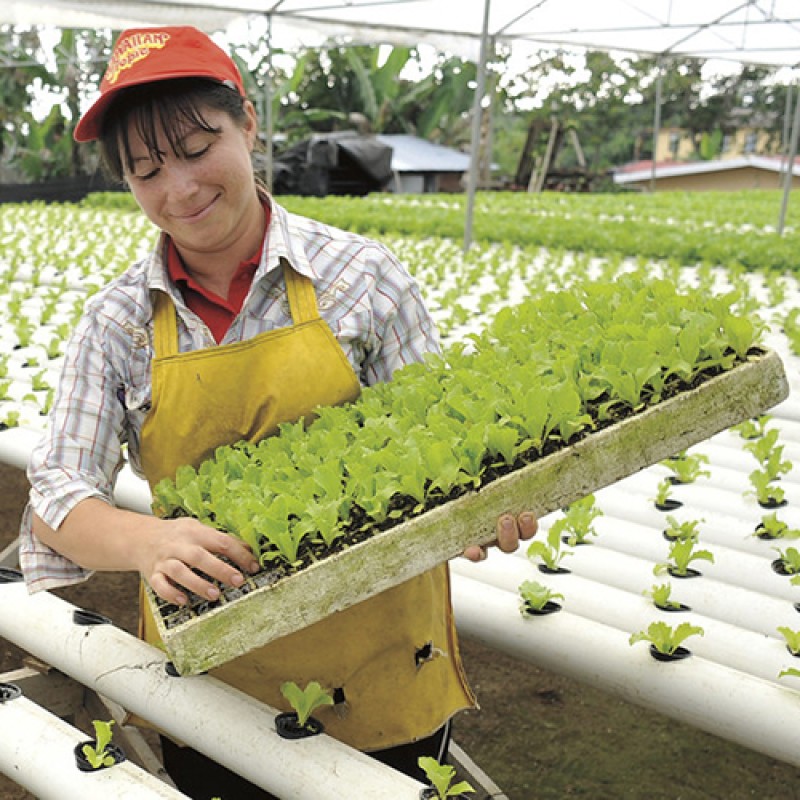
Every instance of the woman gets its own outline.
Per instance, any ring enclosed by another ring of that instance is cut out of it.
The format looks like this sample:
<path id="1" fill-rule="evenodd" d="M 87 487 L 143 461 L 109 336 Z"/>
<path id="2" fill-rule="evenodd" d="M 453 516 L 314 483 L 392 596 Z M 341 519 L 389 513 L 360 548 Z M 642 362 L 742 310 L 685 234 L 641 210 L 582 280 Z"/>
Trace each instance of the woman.
<path id="1" fill-rule="evenodd" d="M 189 519 L 163 520 L 113 507 L 110 495 L 125 451 L 134 470 L 153 485 L 185 463 L 198 464 L 218 446 L 242 439 L 257 440 L 318 407 L 356 399 L 361 385 L 390 380 L 394 370 L 437 349 L 434 328 L 412 279 L 391 253 L 375 242 L 286 213 L 257 183 L 250 164 L 257 133 L 256 115 L 233 61 L 206 36 L 192 27 L 126 30 L 117 41 L 96 102 L 79 121 L 74 134 L 79 142 L 99 139 L 104 162 L 112 175 L 125 180 L 142 210 L 162 232 L 156 250 L 92 298 L 70 344 L 48 434 L 34 452 L 29 470 L 32 488 L 22 527 L 21 565 L 32 591 L 81 581 L 93 570 L 136 570 L 168 603 L 185 604 L 188 590 L 214 601 L 220 591 L 199 573 L 236 587 L 258 566 L 249 550 L 234 538 Z M 317 680 L 335 692 L 337 703 L 324 721 L 331 734 L 419 778 L 417 756 L 444 757 L 452 715 L 475 703 L 461 669 L 450 606 L 447 567 L 441 567 L 223 666 L 213 674 L 274 707 L 286 707 L 278 689 L 284 680 Z M 165 763 L 180 789 L 194 797 L 264 797 L 268 796 L 194 752 L 163 739 Z M 535 533 L 536 519 L 527 514 L 498 520 L 498 546 L 509 552 Z M 142 637 L 159 644 L 151 618 L 142 614 Z M 465 554 L 476 561 L 484 552 L 475 546 Z"/>

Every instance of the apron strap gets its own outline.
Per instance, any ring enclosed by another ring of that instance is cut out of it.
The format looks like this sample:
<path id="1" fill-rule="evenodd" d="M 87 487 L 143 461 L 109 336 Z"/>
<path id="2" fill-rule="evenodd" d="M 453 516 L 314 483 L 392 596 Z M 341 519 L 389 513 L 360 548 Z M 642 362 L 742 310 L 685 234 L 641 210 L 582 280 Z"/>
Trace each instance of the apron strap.
<path id="1" fill-rule="evenodd" d="M 311 280 L 294 270 L 286 259 L 281 259 L 286 287 L 288 301 L 293 322 L 297 324 L 314 320 L 319 318 L 319 314 L 316 295 Z"/>
<path id="2" fill-rule="evenodd" d="M 297 324 L 318 319 L 319 315 L 316 294 L 311 280 L 295 271 L 286 259 L 282 259 L 283 273 L 287 291 L 287 297 L 293 322 Z M 160 289 L 153 292 L 154 338 L 154 351 L 157 356 L 170 356 L 178 354 L 177 314 L 174 304 L 169 296 Z"/>
<path id="3" fill-rule="evenodd" d="M 177 313 L 173 302 L 166 292 L 159 290 L 154 290 L 151 294 L 153 301 L 154 335 L 154 356 L 159 357 L 172 356 L 178 354 Z"/>

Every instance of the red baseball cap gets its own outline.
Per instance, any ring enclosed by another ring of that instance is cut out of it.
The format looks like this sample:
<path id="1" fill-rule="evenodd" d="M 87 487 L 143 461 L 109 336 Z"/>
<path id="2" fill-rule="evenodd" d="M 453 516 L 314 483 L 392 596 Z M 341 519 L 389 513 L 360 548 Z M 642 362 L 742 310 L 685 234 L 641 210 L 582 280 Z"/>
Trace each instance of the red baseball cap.
<path id="1" fill-rule="evenodd" d="M 159 81 L 190 77 L 208 78 L 235 88 L 243 97 L 245 93 L 241 75 L 233 60 L 203 32 L 191 26 L 170 26 L 166 27 L 137 28 L 125 30 L 118 37 L 100 87 L 100 96 L 78 121 L 74 131 L 75 140 L 81 142 L 96 140 L 100 134 L 104 115 L 110 103 L 120 91 L 135 86 Z"/>

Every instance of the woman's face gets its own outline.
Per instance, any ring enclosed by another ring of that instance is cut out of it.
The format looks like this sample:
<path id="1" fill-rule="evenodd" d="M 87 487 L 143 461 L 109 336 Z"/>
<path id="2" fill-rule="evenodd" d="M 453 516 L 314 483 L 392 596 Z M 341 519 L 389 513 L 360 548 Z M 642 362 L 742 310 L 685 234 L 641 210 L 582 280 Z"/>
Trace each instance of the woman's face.
<path id="1" fill-rule="evenodd" d="M 132 162 L 125 170 L 125 177 L 136 200 L 148 218 L 171 237 L 185 258 L 193 253 L 204 254 L 218 253 L 255 235 L 260 242 L 262 218 L 251 161 L 251 155 L 257 132 L 256 114 L 251 103 L 245 102 L 246 119 L 243 125 L 236 122 L 225 112 L 208 108 L 202 109 L 203 119 L 215 130 L 211 131 L 185 124 L 176 137 L 181 145 L 174 152 L 162 130 L 157 133 L 157 153 L 150 153 L 131 120 L 128 130 Z"/>

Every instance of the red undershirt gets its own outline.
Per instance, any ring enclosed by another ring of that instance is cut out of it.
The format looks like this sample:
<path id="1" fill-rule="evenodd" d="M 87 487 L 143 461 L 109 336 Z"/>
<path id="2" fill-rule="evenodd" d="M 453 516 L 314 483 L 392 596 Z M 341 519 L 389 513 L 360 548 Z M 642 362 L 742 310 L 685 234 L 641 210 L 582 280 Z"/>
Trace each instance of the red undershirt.
<path id="1" fill-rule="evenodd" d="M 179 289 L 188 308 L 196 314 L 209 328 L 217 343 L 221 342 L 231 324 L 240 311 L 250 288 L 261 257 L 263 242 L 257 253 L 239 265 L 231 281 L 227 299 L 202 287 L 187 271 L 173 241 L 169 238 L 167 249 L 167 270 L 170 278 Z M 270 207 L 265 203 L 266 222 L 265 231 L 268 227 L 270 219 Z"/>

